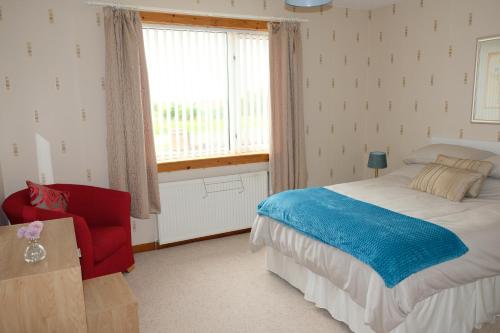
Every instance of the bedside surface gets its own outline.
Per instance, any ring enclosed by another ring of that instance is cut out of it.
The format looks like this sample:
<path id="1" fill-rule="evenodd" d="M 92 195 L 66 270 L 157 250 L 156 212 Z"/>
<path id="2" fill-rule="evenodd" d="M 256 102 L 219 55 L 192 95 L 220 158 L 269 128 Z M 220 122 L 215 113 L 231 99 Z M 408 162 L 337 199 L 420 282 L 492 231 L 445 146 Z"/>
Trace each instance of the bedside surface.
<path id="1" fill-rule="evenodd" d="M 133 294 L 121 273 L 117 273 L 109 275 L 103 276 L 83 281 L 84 297 L 86 310 L 88 333 L 139 333 L 138 306 L 136 297 Z"/>
<path id="2" fill-rule="evenodd" d="M 28 243 L 28 239 L 17 239 L 17 229 L 28 224 L 22 224 L 0 227 L 0 281 L 15 278 L 31 275 L 47 273 L 70 268 L 80 268 L 72 218 L 65 218 L 63 219 L 45 221 L 43 230 L 41 234 L 40 242 L 46 250 L 47 254 L 46 258 L 40 262 L 32 264 L 24 262 L 24 252 Z"/>
<path id="3" fill-rule="evenodd" d="M 21 225 L 0 227 L 0 303 L 2 307 L 2 317 L 8 320 L 0 320 L 0 332 L 39 333 L 60 332 L 83 333 L 87 332 L 82 281 L 72 218 L 45 221 L 40 243 L 44 246 L 47 252 L 46 258 L 40 262 L 32 264 L 24 262 L 24 252 L 28 243 L 27 239 L 18 239 L 16 234 Z"/>

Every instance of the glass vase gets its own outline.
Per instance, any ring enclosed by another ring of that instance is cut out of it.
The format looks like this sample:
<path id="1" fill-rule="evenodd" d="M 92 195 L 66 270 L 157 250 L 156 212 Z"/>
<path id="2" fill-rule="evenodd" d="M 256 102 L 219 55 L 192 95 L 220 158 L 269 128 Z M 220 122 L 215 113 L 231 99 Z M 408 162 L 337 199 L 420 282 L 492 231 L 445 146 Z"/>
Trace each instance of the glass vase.
<path id="1" fill-rule="evenodd" d="M 24 258 L 27 263 L 35 263 L 44 260 L 46 256 L 46 251 L 44 247 L 39 243 L 39 238 L 35 238 L 37 239 L 30 239 L 29 242 L 28 246 L 27 246 L 24 254 Z"/>

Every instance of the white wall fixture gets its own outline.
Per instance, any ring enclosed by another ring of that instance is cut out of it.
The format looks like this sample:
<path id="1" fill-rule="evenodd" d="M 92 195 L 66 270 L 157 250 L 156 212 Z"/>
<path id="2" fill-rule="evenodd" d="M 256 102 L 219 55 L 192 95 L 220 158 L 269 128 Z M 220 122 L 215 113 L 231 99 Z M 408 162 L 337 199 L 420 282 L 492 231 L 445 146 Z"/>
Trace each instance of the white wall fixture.
<path id="1" fill-rule="evenodd" d="M 52 162 L 51 146 L 50 142 L 40 135 L 41 134 L 36 133 L 35 136 L 37 159 L 38 168 L 39 182 L 43 184 L 50 184 L 54 183 L 54 176 Z"/>
<path id="2" fill-rule="evenodd" d="M 329 4 L 333 1 L 331 0 L 285 0 L 286 4 L 291 6 L 300 7 L 313 7 L 325 5 Z"/>
<path id="3" fill-rule="evenodd" d="M 268 196 L 268 175 L 266 171 L 260 172 L 208 178 L 160 184 L 160 192 L 162 211 L 158 218 L 159 243 L 164 244 L 249 228 L 252 224 L 256 216 L 257 205 Z"/>

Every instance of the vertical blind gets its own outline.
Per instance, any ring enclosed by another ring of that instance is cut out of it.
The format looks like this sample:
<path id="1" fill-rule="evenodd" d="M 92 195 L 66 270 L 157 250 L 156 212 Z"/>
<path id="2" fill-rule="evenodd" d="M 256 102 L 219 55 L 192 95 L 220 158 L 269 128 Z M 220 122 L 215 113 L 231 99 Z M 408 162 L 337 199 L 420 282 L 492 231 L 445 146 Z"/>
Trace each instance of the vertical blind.
<path id="1" fill-rule="evenodd" d="M 268 34 L 264 32 L 246 32 L 231 30 L 199 29 L 189 28 L 148 26 L 143 29 L 147 65 L 149 75 L 152 113 L 157 161 L 164 161 L 265 151 L 269 151 L 269 111 L 270 107 Z"/>

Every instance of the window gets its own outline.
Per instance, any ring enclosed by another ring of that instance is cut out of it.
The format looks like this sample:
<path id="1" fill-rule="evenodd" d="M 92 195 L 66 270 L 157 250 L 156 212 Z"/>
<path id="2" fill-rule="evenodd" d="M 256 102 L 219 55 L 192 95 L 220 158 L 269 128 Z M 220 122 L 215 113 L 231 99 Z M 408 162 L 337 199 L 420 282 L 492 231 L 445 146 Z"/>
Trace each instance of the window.
<path id="1" fill-rule="evenodd" d="M 270 106 L 268 32 L 156 25 L 144 27 L 143 31 L 150 86 L 151 103 L 157 161 L 162 162 L 237 154 L 269 152 L 269 112 Z"/>

